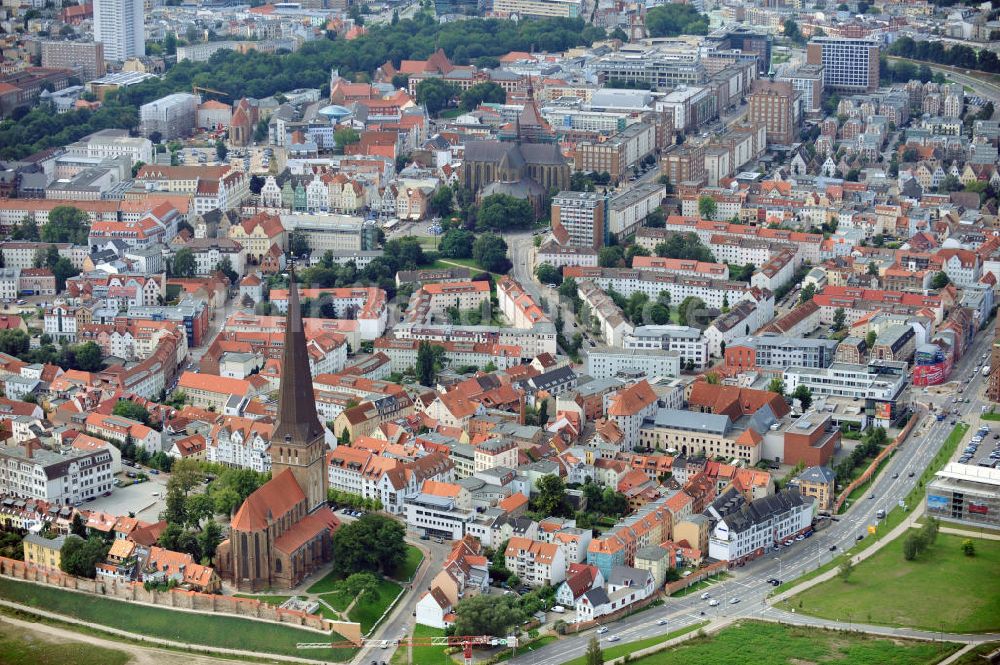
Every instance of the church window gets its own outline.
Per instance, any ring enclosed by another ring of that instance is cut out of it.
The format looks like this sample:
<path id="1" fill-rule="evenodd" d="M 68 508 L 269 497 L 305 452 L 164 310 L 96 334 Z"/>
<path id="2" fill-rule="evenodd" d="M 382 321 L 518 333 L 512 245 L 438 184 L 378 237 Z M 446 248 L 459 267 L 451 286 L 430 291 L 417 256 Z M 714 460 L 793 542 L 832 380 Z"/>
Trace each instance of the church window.
<path id="1" fill-rule="evenodd" d="M 280 559 L 281 558 L 276 558 L 275 563 L 275 572 L 280 574 L 282 571 L 282 563 Z"/>

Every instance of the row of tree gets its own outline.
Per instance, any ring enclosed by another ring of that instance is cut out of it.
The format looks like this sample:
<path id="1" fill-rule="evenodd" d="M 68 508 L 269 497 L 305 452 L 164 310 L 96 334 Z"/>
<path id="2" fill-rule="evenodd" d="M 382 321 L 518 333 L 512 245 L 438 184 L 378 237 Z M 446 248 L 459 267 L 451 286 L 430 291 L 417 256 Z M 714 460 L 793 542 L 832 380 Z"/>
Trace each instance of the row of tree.
<path id="1" fill-rule="evenodd" d="M 994 51 L 984 48 L 977 51 L 970 47 L 963 45 L 953 45 L 947 48 L 942 41 L 917 41 L 908 36 L 903 36 L 896 40 L 885 51 L 890 55 L 927 61 L 939 64 L 952 66 L 965 69 L 974 69 L 991 73 L 1000 73 L 1000 59 Z"/>
<path id="2" fill-rule="evenodd" d="M 19 328 L 0 331 L 0 352 L 15 356 L 27 363 L 54 364 L 66 369 L 72 369 L 89 372 L 97 372 L 104 368 L 101 348 L 94 342 L 56 347 L 49 335 L 42 334 L 39 347 L 30 349 L 30 336 Z"/>

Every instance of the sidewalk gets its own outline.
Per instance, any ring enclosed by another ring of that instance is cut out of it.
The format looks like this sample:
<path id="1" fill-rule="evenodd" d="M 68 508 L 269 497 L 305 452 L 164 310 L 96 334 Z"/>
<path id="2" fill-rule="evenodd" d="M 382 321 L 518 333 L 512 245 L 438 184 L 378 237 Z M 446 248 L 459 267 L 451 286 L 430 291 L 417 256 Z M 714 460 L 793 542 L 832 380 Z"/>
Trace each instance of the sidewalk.
<path id="1" fill-rule="evenodd" d="M 789 612 L 775 608 L 769 608 L 768 615 L 758 617 L 762 620 L 808 627 L 824 628 L 832 630 L 844 630 L 882 636 L 934 642 L 945 641 L 972 645 L 1000 640 L 1000 633 L 977 633 L 971 634 L 951 633 L 887 626 L 851 622 L 846 625 L 842 622 Z"/>

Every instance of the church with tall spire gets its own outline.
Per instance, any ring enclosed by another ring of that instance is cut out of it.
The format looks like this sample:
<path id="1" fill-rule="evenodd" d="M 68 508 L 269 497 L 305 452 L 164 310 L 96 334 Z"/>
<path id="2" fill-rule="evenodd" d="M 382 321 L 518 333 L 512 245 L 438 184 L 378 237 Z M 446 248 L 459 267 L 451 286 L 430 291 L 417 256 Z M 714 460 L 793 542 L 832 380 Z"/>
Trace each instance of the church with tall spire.
<path id="1" fill-rule="evenodd" d="M 246 498 L 231 520 L 229 537 L 218 546 L 215 562 L 220 575 L 242 592 L 273 588 L 293 588 L 309 575 L 331 560 L 331 537 L 340 523 L 327 505 L 326 443 L 324 430 L 316 411 L 298 293 L 293 270 L 289 294 L 279 394 L 278 418 L 269 449 L 272 465 L 272 478 Z"/>

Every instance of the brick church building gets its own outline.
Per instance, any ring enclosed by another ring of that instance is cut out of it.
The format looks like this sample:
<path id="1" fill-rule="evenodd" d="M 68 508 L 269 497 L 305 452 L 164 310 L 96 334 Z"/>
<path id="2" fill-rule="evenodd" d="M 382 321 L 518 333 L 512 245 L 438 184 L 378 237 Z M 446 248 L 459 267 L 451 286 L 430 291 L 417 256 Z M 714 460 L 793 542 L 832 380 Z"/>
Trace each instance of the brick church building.
<path id="1" fill-rule="evenodd" d="M 326 504 L 328 482 L 324 429 L 317 416 L 297 288 L 294 283 L 289 292 L 287 320 L 279 397 L 278 421 L 269 448 L 272 464 L 272 479 L 248 496 L 231 520 L 229 538 L 219 545 L 216 557 L 218 574 L 242 592 L 295 587 L 307 576 L 331 561 L 331 537 L 340 523 Z"/>

